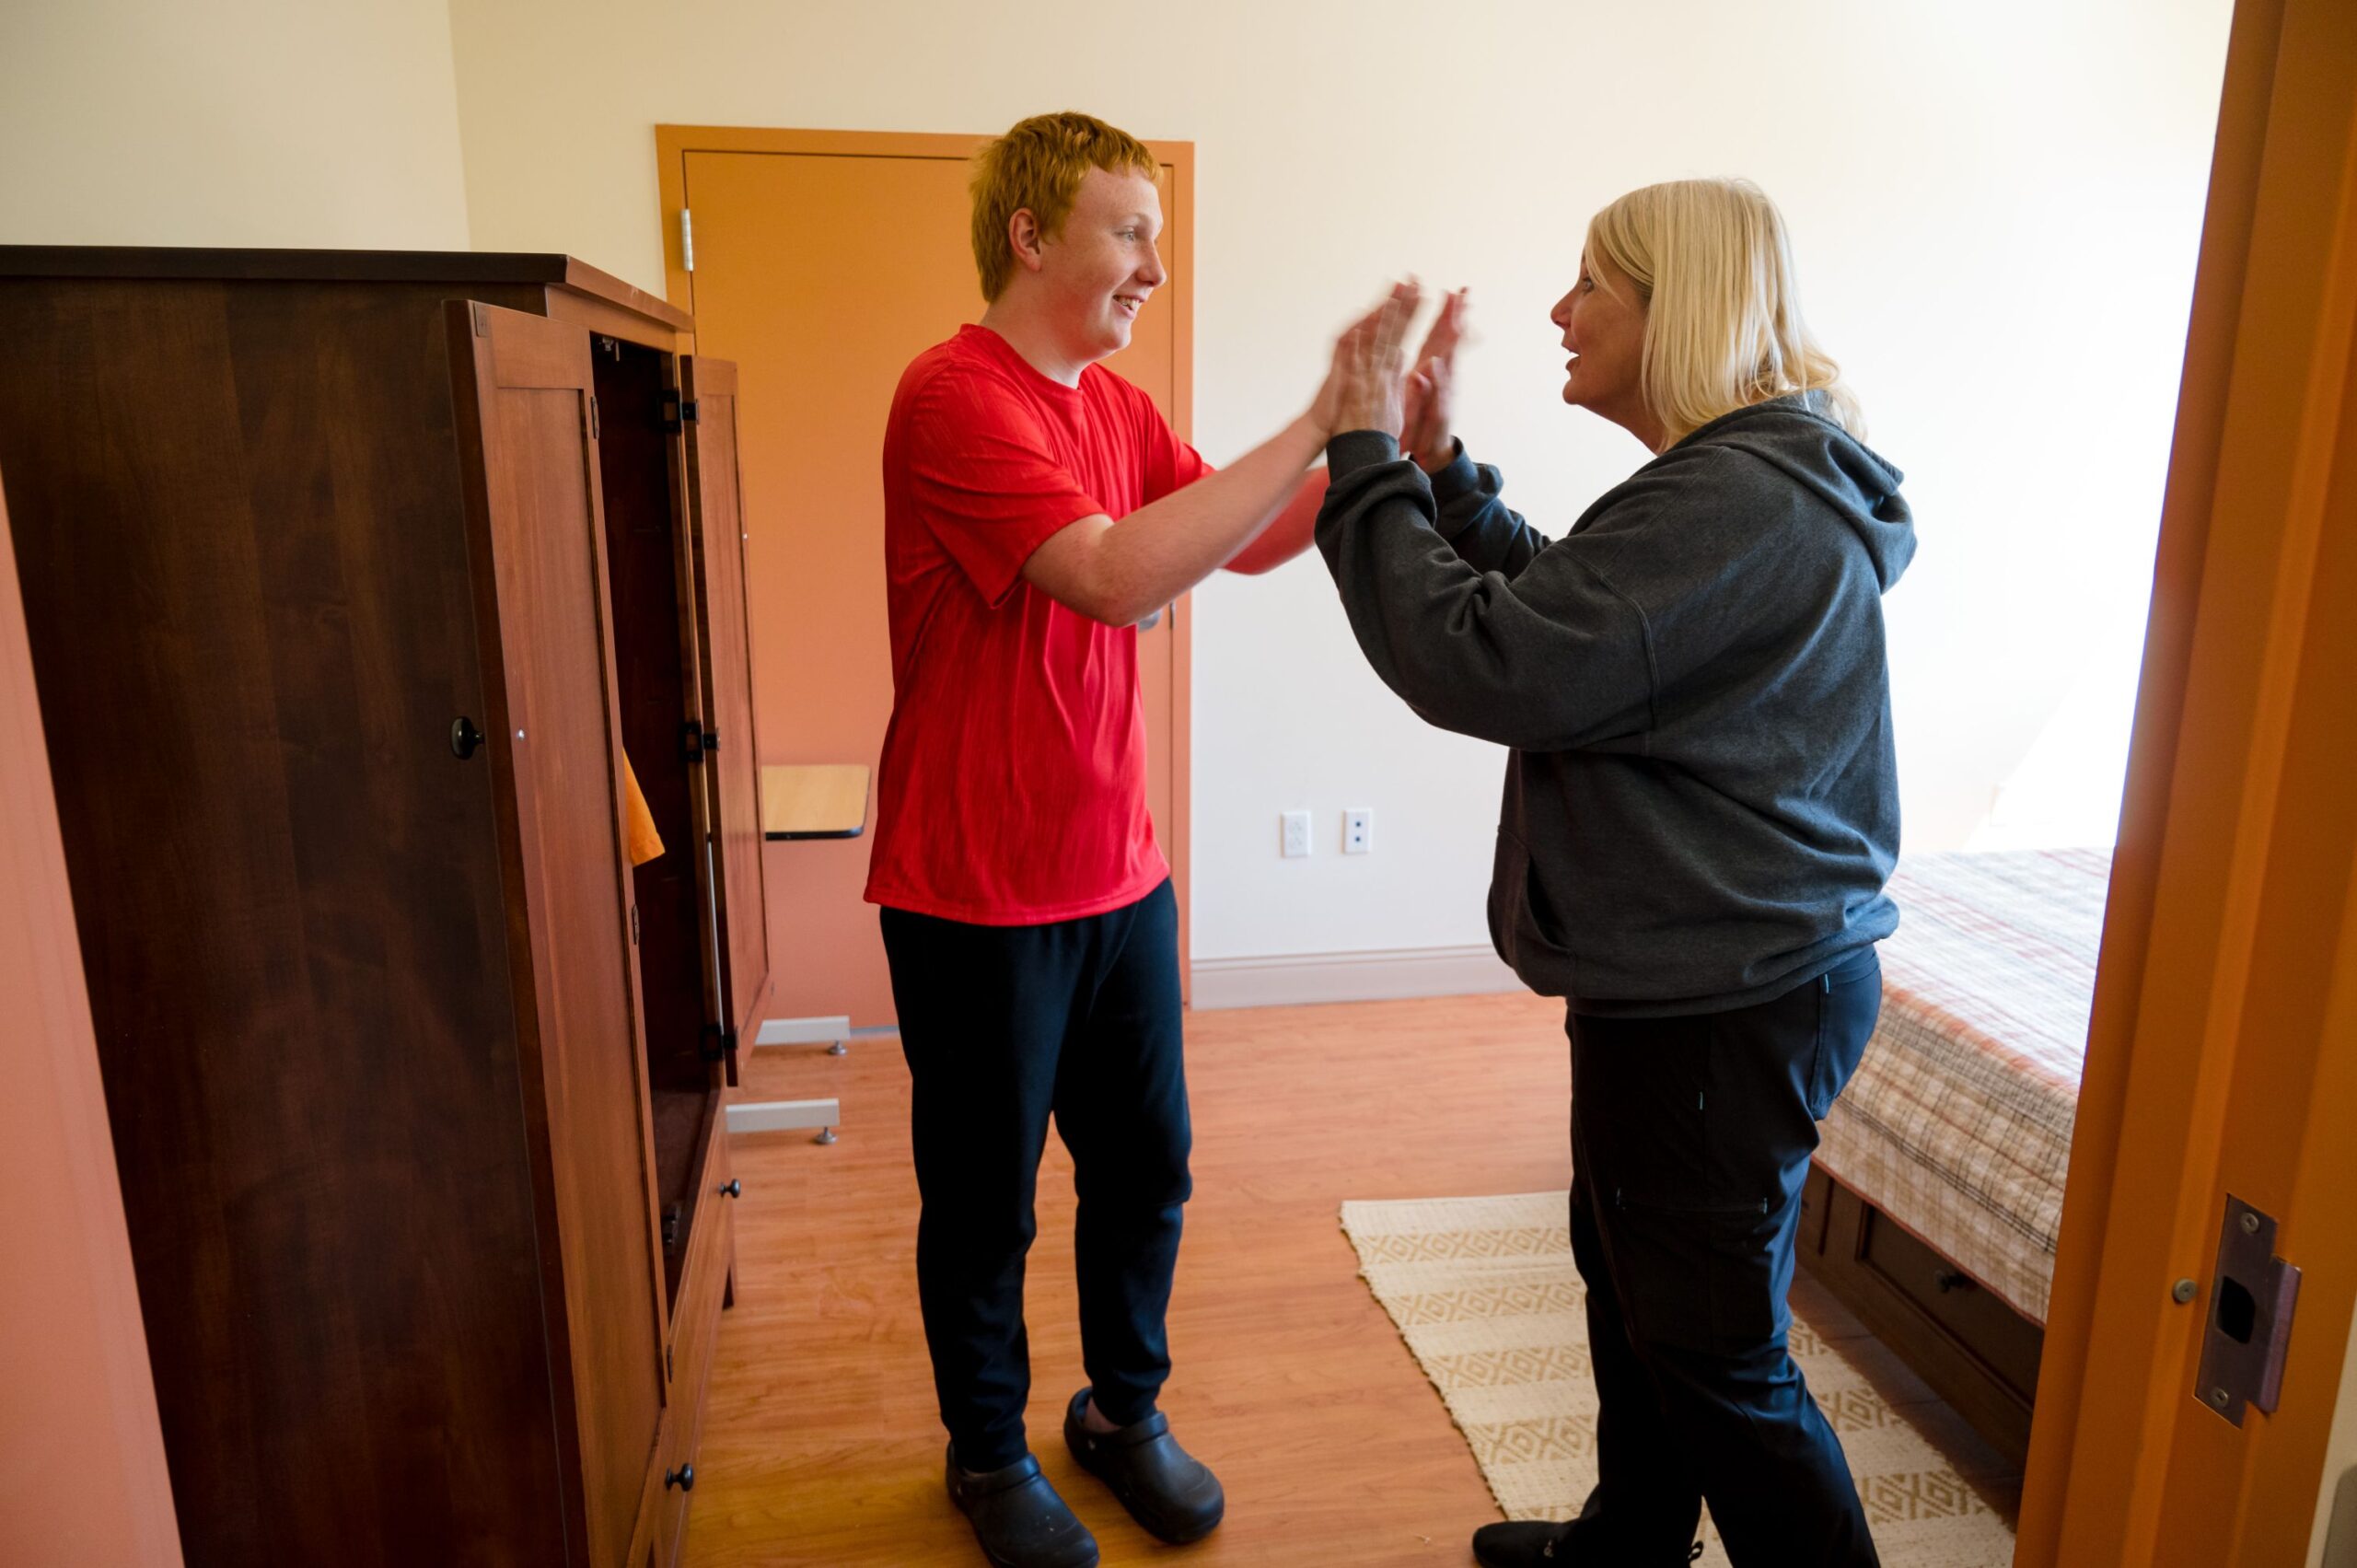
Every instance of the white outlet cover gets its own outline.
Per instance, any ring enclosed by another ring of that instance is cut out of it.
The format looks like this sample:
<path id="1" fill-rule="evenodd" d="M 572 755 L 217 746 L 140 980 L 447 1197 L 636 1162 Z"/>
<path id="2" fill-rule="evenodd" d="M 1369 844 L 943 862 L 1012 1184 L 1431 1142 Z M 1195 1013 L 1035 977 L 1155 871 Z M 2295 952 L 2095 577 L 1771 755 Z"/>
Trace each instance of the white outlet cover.
<path id="1" fill-rule="evenodd" d="M 1311 813 L 1306 810 L 1281 813 L 1281 856 L 1289 858 L 1308 856 L 1312 850 Z"/>
<path id="2" fill-rule="evenodd" d="M 1368 854 L 1372 851 L 1373 808 L 1351 808 L 1344 812 L 1343 850 L 1344 854 Z"/>

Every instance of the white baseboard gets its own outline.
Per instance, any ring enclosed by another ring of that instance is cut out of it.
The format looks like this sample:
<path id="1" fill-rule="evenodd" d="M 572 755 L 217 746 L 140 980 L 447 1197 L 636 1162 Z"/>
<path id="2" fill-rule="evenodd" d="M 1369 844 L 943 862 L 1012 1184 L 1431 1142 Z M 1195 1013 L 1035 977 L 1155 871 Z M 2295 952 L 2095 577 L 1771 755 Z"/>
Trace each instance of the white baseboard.
<path id="1" fill-rule="evenodd" d="M 792 1044 L 830 1044 L 845 1040 L 853 1037 L 849 1018 L 839 1016 L 765 1019 L 759 1028 L 754 1044 L 760 1046 Z"/>
<path id="2" fill-rule="evenodd" d="M 1460 947 L 1195 959 L 1190 968 L 1191 1006 L 1200 1010 L 1499 993 L 1523 989 L 1520 981 L 1488 945 Z"/>

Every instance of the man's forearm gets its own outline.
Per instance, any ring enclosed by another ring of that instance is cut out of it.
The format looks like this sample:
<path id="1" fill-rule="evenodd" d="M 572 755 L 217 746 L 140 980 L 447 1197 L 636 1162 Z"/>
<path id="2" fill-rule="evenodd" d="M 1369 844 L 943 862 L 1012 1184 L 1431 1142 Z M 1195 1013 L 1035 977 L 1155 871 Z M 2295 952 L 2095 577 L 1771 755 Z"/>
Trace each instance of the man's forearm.
<path id="1" fill-rule="evenodd" d="M 1126 516 L 1108 528 L 1098 544 L 1096 564 L 1106 621 L 1118 624 L 1138 619 L 1182 594 L 1250 546 L 1297 492 L 1305 470 L 1323 447 L 1324 433 L 1304 417 L 1223 469 Z"/>

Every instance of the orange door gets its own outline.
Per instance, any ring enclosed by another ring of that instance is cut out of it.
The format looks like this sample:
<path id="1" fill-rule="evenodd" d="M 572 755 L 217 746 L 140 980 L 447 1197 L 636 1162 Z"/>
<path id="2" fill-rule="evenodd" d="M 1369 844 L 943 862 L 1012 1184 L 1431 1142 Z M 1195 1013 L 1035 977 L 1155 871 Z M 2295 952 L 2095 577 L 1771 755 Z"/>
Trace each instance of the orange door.
<path id="1" fill-rule="evenodd" d="M 907 363 L 982 311 L 969 236 L 968 160 L 981 138 L 662 128 L 659 132 L 673 299 L 695 313 L 697 351 L 737 362 L 756 719 L 766 763 L 876 763 L 892 703 L 883 561 L 880 450 L 891 395 Z M 889 1023 L 895 1016 L 875 911 L 862 901 L 870 845 L 862 839 L 772 843 L 767 850 L 774 1017 L 849 1014 L 856 1027 Z M 1182 436 L 1188 433 L 1189 149 L 1161 147 L 1169 284 L 1151 303 L 1113 368 L 1148 390 Z M 1141 690 L 1149 728 L 1149 799 L 1160 841 L 1177 873 L 1185 931 L 1184 603 L 1140 639 Z M 678 213 L 683 203 L 692 214 L 693 272 L 682 270 Z"/>
<path id="2" fill-rule="evenodd" d="M 2066 1195 L 2019 1533 L 2018 1568 L 2297 1568 L 2312 1557 L 2357 1293 L 2357 10 L 2345 0 L 2241 0 L 2235 10 L 2159 548 L 2143 675 Z"/>

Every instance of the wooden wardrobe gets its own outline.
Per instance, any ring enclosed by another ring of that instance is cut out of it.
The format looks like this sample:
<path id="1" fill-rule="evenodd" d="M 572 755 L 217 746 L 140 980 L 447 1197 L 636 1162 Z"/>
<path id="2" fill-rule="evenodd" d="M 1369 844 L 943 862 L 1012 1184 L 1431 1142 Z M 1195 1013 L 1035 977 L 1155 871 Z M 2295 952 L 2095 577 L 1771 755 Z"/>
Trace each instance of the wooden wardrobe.
<path id="1" fill-rule="evenodd" d="M 723 1091 L 769 985 L 731 366 L 678 354 L 683 313 L 564 256 L 0 248 L 0 466 L 180 1532 L 191 1566 L 665 1568 L 678 1557 L 714 1341 L 735 1276 Z M 633 870 L 624 850 L 625 765 L 643 789 L 666 853 Z"/>

